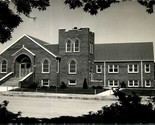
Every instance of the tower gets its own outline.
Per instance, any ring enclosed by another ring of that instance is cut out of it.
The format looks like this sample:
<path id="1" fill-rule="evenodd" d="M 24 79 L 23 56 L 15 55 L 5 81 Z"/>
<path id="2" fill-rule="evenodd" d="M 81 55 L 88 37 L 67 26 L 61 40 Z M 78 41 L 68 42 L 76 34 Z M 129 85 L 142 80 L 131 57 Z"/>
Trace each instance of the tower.
<path id="1" fill-rule="evenodd" d="M 86 79 L 89 86 L 90 80 L 90 75 L 94 58 L 94 33 L 89 30 L 91 29 L 87 28 L 82 28 L 78 29 L 75 27 L 74 29 L 70 30 L 60 29 L 59 32 L 59 56 L 61 57 L 60 68 L 60 82 L 64 82 L 69 86 L 83 87 L 83 82 L 86 77 Z"/>

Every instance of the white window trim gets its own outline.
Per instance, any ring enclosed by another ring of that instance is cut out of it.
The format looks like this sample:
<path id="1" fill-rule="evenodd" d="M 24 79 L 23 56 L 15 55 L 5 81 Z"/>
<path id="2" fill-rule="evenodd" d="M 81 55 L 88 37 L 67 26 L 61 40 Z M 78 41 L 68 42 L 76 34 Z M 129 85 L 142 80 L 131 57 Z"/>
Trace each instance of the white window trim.
<path id="1" fill-rule="evenodd" d="M 149 87 L 151 87 L 151 80 L 146 80 L 145 81 L 145 87 Z M 150 86 L 149 84 L 149 86 L 147 86 L 147 81 L 149 81 Z"/>
<path id="2" fill-rule="evenodd" d="M 68 52 L 72 52 L 72 43 L 71 39 L 67 39 L 65 43 L 65 48 L 67 53 Z M 71 44 L 71 48 L 70 51 L 67 50 L 67 44 L 70 40 Z M 69 41 L 68 42 L 68 40 L 69 40 Z"/>
<path id="3" fill-rule="evenodd" d="M 77 81 L 75 79 L 75 83 L 70 83 L 71 80 L 68 80 L 68 85 L 72 86 L 76 86 L 77 85 Z"/>
<path id="4" fill-rule="evenodd" d="M 50 73 L 50 61 L 48 59 L 44 59 L 42 62 L 42 73 Z M 43 67 L 44 61 L 47 60 L 48 62 L 48 72 L 44 72 Z"/>
<path id="5" fill-rule="evenodd" d="M 76 38 L 74 41 L 74 52 L 80 52 L 80 40 Z M 78 43 L 78 51 L 75 50 L 75 43 L 77 39 Z"/>
<path id="6" fill-rule="evenodd" d="M 102 65 L 97 65 L 96 66 L 96 73 L 101 73 L 102 73 Z M 99 72 L 98 72 L 99 66 L 101 67 L 101 71 Z"/>
<path id="7" fill-rule="evenodd" d="M 119 80 L 112 80 L 108 80 L 108 85 L 109 87 L 119 87 Z M 113 85 L 110 85 L 110 81 L 114 82 L 113 83 Z M 117 86 L 115 85 L 115 81 L 117 81 L 118 86 L 117 84 Z"/>
<path id="8" fill-rule="evenodd" d="M 114 73 L 119 73 L 119 65 L 112 65 L 108 65 L 108 73 Z M 118 71 L 116 72 L 114 71 L 114 67 L 117 66 Z M 112 66 L 113 71 L 111 72 L 110 71 L 110 66 Z"/>
<path id="9" fill-rule="evenodd" d="M 44 85 L 43 80 L 45 79 L 42 79 L 41 82 L 41 86 L 45 86 L 49 87 L 50 86 L 49 81 L 49 79 L 47 79 L 48 81 L 48 85 Z"/>
<path id="10" fill-rule="evenodd" d="M 1 69 L 1 73 L 2 73 L 7 73 L 8 66 L 8 62 L 6 60 L 2 60 L 0 65 L 1 65 L 0 69 L 1 67 L 0 71 Z M 4 72 L 2 71 L 2 62 L 5 61 L 6 61 L 6 71 Z"/>
<path id="11" fill-rule="evenodd" d="M 138 80 L 128 80 L 128 87 L 139 87 L 139 82 Z M 135 81 L 137 81 L 138 85 L 138 86 L 135 86 Z M 132 86 L 130 85 L 130 81 L 132 81 Z"/>
<path id="12" fill-rule="evenodd" d="M 151 64 L 145 64 L 144 69 L 145 67 L 145 73 L 150 73 L 151 70 L 150 65 Z M 146 65 L 149 65 L 149 71 L 146 71 Z"/>
<path id="13" fill-rule="evenodd" d="M 137 64 L 132 64 L 132 71 L 129 71 L 129 64 L 128 67 L 128 73 L 139 73 L 139 64 L 138 66 Z M 134 69 L 135 65 L 136 65 L 137 65 L 137 70 L 138 71 L 134 71 Z"/>
<path id="14" fill-rule="evenodd" d="M 73 59 L 69 61 L 68 66 L 68 73 L 71 74 L 77 74 L 77 61 Z M 70 64 L 72 60 L 75 61 L 75 72 L 70 72 Z"/>

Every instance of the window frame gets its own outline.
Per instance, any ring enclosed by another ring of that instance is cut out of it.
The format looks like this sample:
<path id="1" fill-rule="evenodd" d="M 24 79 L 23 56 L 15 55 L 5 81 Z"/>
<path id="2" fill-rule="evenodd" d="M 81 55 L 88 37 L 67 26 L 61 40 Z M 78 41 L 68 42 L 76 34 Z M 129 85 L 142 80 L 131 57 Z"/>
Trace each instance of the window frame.
<path id="1" fill-rule="evenodd" d="M 151 68 L 150 64 L 146 64 L 144 66 L 145 71 L 144 69 L 145 73 L 150 73 L 151 72 Z M 150 71 L 145 70 L 148 68 L 149 70 Z M 146 66 L 148 65 L 149 67 Z"/>
<path id="2" fill-rule="evenodd" d="M 137 64 L 128 64 L 128 68 L 126 69 L 128 69 L 128 73 L 139 73 L 139 65 Z M 130 66 L 132 66 L 132 71 L 130 71 Z M 135 71 L 135 66 L 137 66 L 137 71 Z"/>
<path id="3" fill-rule="evenodd" d="M 74 52 L 80 52 L 80 40 L 76 38 L 74 41 Z M 78 42 L 78 51 L 76 51 L 76 42 Z"/>
<path id="4" fill-rule="evenodd" d="M 66 48 L 66 52 L 67 52 L 72 52 L 72 40 L 71 39 L 67 39 L 65 43 L 66 45 L 65 50 Z M 68 51 L 68 42 L 70 42 L 70 50 Z"/>
<path id="5" fill-rule="evenodd" d="M 69 59 L 68 68 L 68 73 L 71 74 L 77 74 L 77 61 L 74 59 L 70 60 Z M 70 65 L 73 60 L 75 63 L 75 72 L 70 72 L 71 70 L 71 65 Z"/>
<path id="6" fill-rule="evenodd" d="M 42 79 L 41 82 L 41 86 L 44 86 L 49 87 L 50 85 L 50 80 L 48 79 Z M 43 85 L 45 84 L 44 81 L 44 80 L 47 80 L 47 85 Z"/>
<path id="7" fill-rule="evenodd" d="M 1 68 L 0 66 L 1 72 L 2 73 L 7 73 L 8 63 L 6 60 L 2 60 L 1 63 Z M 3 65 L 3 62 L 6 62 L 5 67 L 5 71 L 3 71 L 4 68 L 3 67 L 4 63 Z"/>
<path id="8" fill-rule="evenodd" d="M 77 85 L 77 81 L 75 80 L 68 80 L 68 85 L 71 86 L 76 86 Z M 74 83 L 72 82 L 71 84 L 71 81 L 76 81 Z"/>
<path id="9" fill-rule="evenodd" d="M 102 72 L 102 65 L 96 65 L 96 73 L 103 73 Z M 99 72 L 98 72 L 99 66 L 101 71 Z"/>
<path id="10" fill-rule="evenodd" d="M 44 59 L 42 62 L 42 73 L 50 73 L 50 63 L 49 59 Z M 44 71 L 44 62 L 47 61 L 48 63 L 48 69 L 47 67 L 48 71 L 46 71 L 48 72 Z"/>
<path id="11" fill-rule="evenodd" d="M 108 66 L 108 73 L 120 73 L 119 72 L 119 65 L 116 65 L 113 64 L 109 65 Z M 118 70 L 117 72 L 115 70 L 115 66 L 117 66 L 117 70 Z M 110 67 L 112 66 L 112 71 L 110 71 Z"/>
<path id="12" fill-rule="evenodd" d="M 135 87 L 135 88 L 138 87 L 139 87 L 139 81 L 140 80 L 128 80 L 128 87 Z M 135 86 L 135 82 L 137 81 L 138 86 L 137 84 L 137 86 Z M 132 82 L 132 86 L 130 85 L 130 81 Z"/>
<path id="13" fill-rule="evenodd" d="M 151 82 L 152 84 L 151 80 L 145 80 L 145 87 L 151 87 Z M 150 85 L 148 86 L 146 85 L 147 83 L 148 81 Z"/>
<path id="14" fill-rule="evenodd" d="M 119 87 L 120 85 L 119 84 L 119 80 L 108 80 L 108 87 Z M 110 83 L 111 81 L 113 85 L 110 85 Z M 115 83 L 116 81 L 118 85 L 115 85 Z"/>

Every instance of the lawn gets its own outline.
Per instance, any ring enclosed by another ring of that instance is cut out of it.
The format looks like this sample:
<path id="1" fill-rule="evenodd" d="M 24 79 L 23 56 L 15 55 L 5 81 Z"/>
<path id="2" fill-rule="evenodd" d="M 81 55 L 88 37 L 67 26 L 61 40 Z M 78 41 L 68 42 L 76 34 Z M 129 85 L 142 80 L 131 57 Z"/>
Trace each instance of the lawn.
<path id="1" fill-rule="evenodd" d="M 35 91 L 39 92 L 54 93 L 60 93 L 75 94 L 97 94 L 101 92 L 105 91 L 105 89 L 96 89 L 90 88 L 86 89 L 74 87 L 69 87 L 64 89 L 60 88 L 39 88 L 35 89 L 29 88 L 18 88 L 10 91 L 18 91 L 33 92 L 37 92 Z"/>

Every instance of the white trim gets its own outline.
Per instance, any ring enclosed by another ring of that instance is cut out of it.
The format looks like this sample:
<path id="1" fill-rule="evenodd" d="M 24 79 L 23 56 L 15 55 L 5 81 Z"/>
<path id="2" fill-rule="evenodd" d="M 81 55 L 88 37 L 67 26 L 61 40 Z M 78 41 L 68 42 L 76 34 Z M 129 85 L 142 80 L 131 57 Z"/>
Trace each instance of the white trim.
<path id="1" fill-rule="evenodd" d="M 50 54 L 55 57 L 57 57 L 57 56 L 48 50 L 44 47 L 38 43 L 33 39 L 26 34 L 23 35 L 23 36 L 18 39 L 12 44 L 9 46 L 4 50 L 0 53 L 1 54 L 11 47 L 12 46 L 21 39 L 25 36 L 36 44 Z"/>
<path id="2" fill-rule="evenodd" d="M 71 74 L 77 74 L 77 61 L 75 59 L 71 59 L 70 61 L 69 59 L 68 66 L 68 73 Z M 71 61 L 75 61 L 75 72 L 70 72 L 70 65 Z"/>
<path id="3" fill-rule="evenodd" d="M 42 73 L 50 73 L 50 63 L 51 63 L 49 59 L 46 58 L 42 60 L 41 63 L 42 69 Z M 46 60 L 48 61 L 48 72 L 44 72 L 43 67 L 43 65 Z"/>
<path id="4" fill-rule="evenodd" d="M 49 81 L 49 79 L 42 79 L 41 82 L 41 86 L 45 86 L 49 87 L 50 86 Z M 48 85 L 44 85 L 44 81 L 42 80 L 48 80 Z"/>
<path id="5" fill-rule="evenodd" d="M 139 73 L 139 65 L 137 64 L 128 64 L 128 73 Z M 133 66 L 132 67 L 132 71 L 129 71 L 129 65 Z M 133 70 L 135 69 L 135 66 L 137 66 L 137 71 Z"/>
<path id="6" fill-rule="evenodd" d="M 77 85 L 77 81 L 75 80 L 68 80 L 68 85 L 72 86 L 76 86 Z M 75 83 L 71 83 L 70 81 L 75 81 Z"/>
<path id="7" fill-rule="evenodd" d="M 23 35 L 18 39 L 10 45 L 0 53 L 0 55 L 3 53 L 12 46 L 18 41 L 24 37 L 25 36 L 27 35 L 25 34 Z"/>
<path id="8" fill-rule="evenodd" d="M 128 80 L 128 87 L 134 87 L 139 87 L 139 81 L 138 80 Z M 137 81 L 138 86 L 137 84 L 137 86 L 135 85 L 135 81 Z M 132 85 L 130 85 L 130 81 L 132 81 Z"/>
<path id="9" fill-rule="evenodd" d="M 32 73 L 33 75 L 33 72 L 31 72 L 28 74 L 20 80 L 19 81 L 21 82 L 28 78 Z"/>
<path id="10" fill-rule="evenodd" d="M 74 49 L 73 48 L 74 52 L 80 52 L 80 40 L 77 38 L 74 39 L 73 47 Z M 75 51 L 75 43 L 77 39 L 78 43 L 78 51 Z"/>
<path id="11" fill-rule="evenodd" d="M 36 55 L 28 49 L 23 45 L 22 48 L 21 48 L 13 54 L 11 55 L 13 56 L 19 52 L 23 49 L 27 51 L 34 56 Z"/>
<path id="12" fill-rule="evenodd" d="M 12 72 L 9 73 L 5 75 L 5 76 L 0 79 L 1 82 L 3 80 L 12 74 L 14 73 Z"/>
<path id="13" fill-rule="evenodd" d="M 119 65 L 111 64 L 113 65 L 108 65 L 108 73 L 114 73 L 119 73 Z M 110 70 L 110 66 L 112 66 L 112 70 L 114 71 L 111 72 Z M 115 66 L 116 66 L 118 71 L 116 72 L 115 71 Z"/>
<path id="14" fill-rule="evenodd" d="M 96 73 L 103 73 L 102 72 L 102 65 L 96 65 Z M 99 72 L 98 72 L 99 66 L 101 71 Z"/>
<path id="15" fill-rule="evenodd" d="M 151 80 L 145 80 L 145 87 L 146 87 L 151 87 Z M 148 81 L 150 85 L 148 86 L 147 83 Z"/>
<path id="16" fill-rule="evenodd" d="M 141 60 L 141 87 L 143 87 L 143 62 Z"/>
<path id="17" fill-rule="evenodd" d="M 145 73 L 150 73 L 151 71 L 150 64 L 146 64 L 144 65 Z M 149 71 L 146 71 L 146 67 L 147 69 L 146 65 L 150 66 L 148 67 L 149 69 Z"/>
<path id="18" fill-rule="evenodd" d="M 119 80 L 108 80 L 108 86 L 111 87 L 119 87 Z M 113 85 L 110 85 L 110 83 L 111 81 Z M 115 82 L 117 82 L 117 85 L 115 85 Z"/>
<path id="19" fill-rule="evenodd" d="M 72 40 L 69 38 L 68 37 L 65 41 L 65 48 L 66 52 L 72 52 Z M 70 40 L 71 44 L 71 46 L 70 51 L 67 51 L 67 44 Z M 69 41 L 68 42 L 68 40 L 69 40 Z"/>
<path id="20" fill-rule="evenodd" d="M 0 73 L 7 73 L 8 67 L 8 61 L 4 59 L 2 61 L 1 59 L 0 66 Z M 5 70 L 7 71 L 3 72 L 2 69 L 2 62 L 5 61 L 6 61 L 6 69 Z"/>

